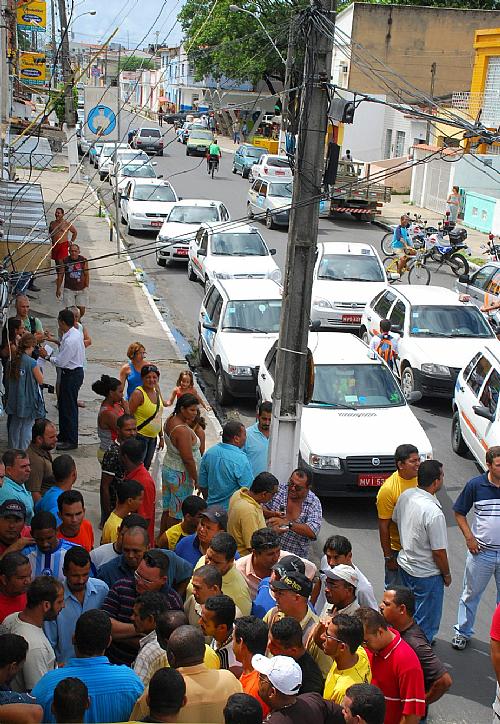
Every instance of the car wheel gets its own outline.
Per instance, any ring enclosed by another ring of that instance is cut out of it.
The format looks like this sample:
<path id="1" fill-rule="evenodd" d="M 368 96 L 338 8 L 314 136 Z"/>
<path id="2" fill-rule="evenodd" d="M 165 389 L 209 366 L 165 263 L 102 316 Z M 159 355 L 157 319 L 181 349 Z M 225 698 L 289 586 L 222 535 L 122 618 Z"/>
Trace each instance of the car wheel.
<path id="1" fill-rule="evenodd" d="M 101 181 L 107 180 L 106 179 L 107 175 L 102 173 L 100 173 L 99 176 Z"/>
<path id="2" fill-rule="evenodd" d="M 163 150 L 159 151 L 158 151 L 157 155 L 161 157 L 163 157 Z"/>
<path id="3" fill-rule="evenodd" d="M 237 170 L 235 166 L 233 164 L 232 169 L 232 173 L 235 174 L 237 173 Z"/>
<path id="4" fill-rule="evenodd" d="M 195 273 L 194 272 L 191 261 L 188 261 L 187 272 L 189 281 L 197 281 L 197 277 Z"/>
<path id="5" fill-rule="evenodd" d="M 203 348 L 201 334 L 200 334 L 198 338 L 198 354 L 200 366 L 204 368 L 208 368 L 210 366 L 209 364 L 209 360 Z"/>
<path id="6" fill-rule="evenodd" d="M 156 253 L 156 264 L 162 267 L 166 267 L 166 260 L 162 258 Z"/>
<path id="7" fill-rule="evenodd" d="M 190 152 L 188 148 L 186 146 L 186 156 L 190 156 Z"/>
<path id="8" fill-rule="evenodd" d="M 247 204 L 247 218 L 249 219 L 253 219 L 254 217 L 254 215 L 251 209 L 251 206 L 249 202 Z"/>
<path id="9" fill-rule="evenodd" d="M 266 227 L 270 230 L 276 229 L 276 225 L 272 216 L 271 212 L 269 210 L 266 212 L 265 223 Z"/>
<path id="10" fill-rule="evenodd" d="M 460 417 L 458 410 L 453 414 L 452 422 L 451 435 L 451 444 L 453 451 L 457 454 L 461 456 L 465 456 L 468 451 L 468 448 L 464 440 L 461 432 Z"/>
<path id="11" fill-rule="evenodd" d="M 404 396 L 408 400 L 412 392 L 421 392 L 421 385 L 416 381 L 415 374 L 411 366 L 407 365 L 404 369 L 401 376 L 401 386 Z"/>
<path id="12" fill-rule="evenodd" d="M 244 169 L 242 172 L 242 178 L 247 179 L 249 178 L 249 169 Z"/>
<path id="13" fill-rule="evenodd" d="M 223 373 L 219 365 L 216 371 L 216 398 L 218 403 L 223 406 L 229 405 L 233 399 L 232 395 L 228 391 L 224 381 Z"/>
<path id="14" fill-rule="evenodd" d="M 126 225 L 126 231 L 128 235 L 133 236 L 135 235 L 135 231 L 130 227 L 130 223 L 129 220 L 127 220 Z"/>
<path id="15" fill-rule="evenodd" d="M 369 336 L 367 330 L 363 327 L 361 327 L 360 332 L 360 336 L 363 342 L 365 342 L 368 346 L 370 343 L 370 341 Z"/>

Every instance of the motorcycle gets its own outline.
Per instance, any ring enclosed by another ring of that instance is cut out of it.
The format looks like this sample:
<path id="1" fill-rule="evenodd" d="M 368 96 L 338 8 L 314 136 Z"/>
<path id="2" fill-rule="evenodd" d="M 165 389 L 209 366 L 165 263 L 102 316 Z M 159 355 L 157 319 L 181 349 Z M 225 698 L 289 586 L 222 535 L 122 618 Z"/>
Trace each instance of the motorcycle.
<path id="1" fill-rule="evenodd" d="M 495 236 L 490 232 L 486 245 L 481 245 L 481 249 L 484 249 L 483 254 L 489 255 L 491 261 L 500 262 L 500 244 L 494 244 Z"/>

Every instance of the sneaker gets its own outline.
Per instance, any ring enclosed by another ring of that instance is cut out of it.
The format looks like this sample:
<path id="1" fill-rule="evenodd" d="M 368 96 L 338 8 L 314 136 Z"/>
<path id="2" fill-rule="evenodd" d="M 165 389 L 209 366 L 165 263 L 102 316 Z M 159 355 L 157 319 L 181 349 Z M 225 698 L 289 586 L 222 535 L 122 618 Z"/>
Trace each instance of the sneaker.
<path id="1" fill-rule="evenodd" d="M 464 650 L 468 644 L 468 639 L 464 636 L 458 633 L 456 633 L 453 638 L 451 644 L 454 649 L 460 650 Z"/>

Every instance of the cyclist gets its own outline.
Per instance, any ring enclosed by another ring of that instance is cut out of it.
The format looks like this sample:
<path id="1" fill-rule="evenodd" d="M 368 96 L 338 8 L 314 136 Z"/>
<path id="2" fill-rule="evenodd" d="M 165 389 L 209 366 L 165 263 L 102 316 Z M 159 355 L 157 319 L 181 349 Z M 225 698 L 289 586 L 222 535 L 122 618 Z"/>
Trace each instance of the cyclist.
<path id="1" fill-rule="evenodd" d="M 215 168 L 218 169 L 219 161 L 222 155 L 221 150 L 216 138 L 214 138 L 208 149 L 207 156 L 207 171 L 210 175 L 211 167 L 211 162 L 216 163 Z"/>
<path id="2" fill-rule="evenodd" d="M 395 228 L 393 236 L 392 245 L 393 250 L 398 257 L 399 257 L 397 265 L 398 273 L 402 274 L 409 257 L 416 253 L 409 235 L 408 229 L 410 225 L 410 218 L 406 215 L 402 215 L 400 219 L 400 224 Z"/>

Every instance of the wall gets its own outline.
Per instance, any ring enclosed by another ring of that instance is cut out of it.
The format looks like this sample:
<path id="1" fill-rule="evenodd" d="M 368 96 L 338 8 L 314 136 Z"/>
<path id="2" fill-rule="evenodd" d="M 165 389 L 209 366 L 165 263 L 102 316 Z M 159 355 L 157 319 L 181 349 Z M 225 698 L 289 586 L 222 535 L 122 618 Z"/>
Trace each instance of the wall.
<path id="1" fill-rule="evenodd" d="M 386 179 L 379 180 L 375 180 L 375 183 L 390 187 L 394 192 L 403 193 L 408 193 L 410 189 L 412 172 L 410 168 L 404 166 L 411 163 L 407 156 L 383 160 L 370 163 L 370 177 L 382 173 L 390 173 L 391 169 L 396 169 L 399 171 Z"/>
<path id="2" fill-rule="evenodd" d="M 500 199 L 500 156 L 487 156 L 483 155 L 477 156 L 467 154 L 454 165 L 454 179 L 453 183 L 463 188 L 467 188 L 486 195 L 493 196 Z M 491 167 L 484 165 L 484 161 L 491 162 Z"/>
<path id="3" fill-rule="evenodd" d="M 492 228 L 495 211 L 496 206 L 498 202 L 495 198 L 474 192 L 467 191 L 465 195 L 464 224 L 465 225 L 485 233 L 489 233 Z"/>
<path id="4" fill-rule="evenodd" d="M 367 51 L 394 70 L 423 92 L 429 93 L 431 78 L 431 62 L 437 63 L 434 92 L 435 96 L 444 95 L 453 91 L 469 91 L 472 76 L 474 33 L 477 28 L 499 28 L 499 12 L 453 9 L 448 8 L 354 3 L 354 14 L 352 28 L 352 40 L 362 44 L 366 50 L 352 50 L 377 67 L 372 56 L 368 56 Z M 368 78 L 354 62 L 350 64 L 349 89 L 372 93 L 379 93 L 387 88 L 396 91 L 395 85 L 402 85 L 384 71 L 389 86 L 381 85 L 381 81 Z M 339 13 L 340 20 L 343 13 Z"/>

